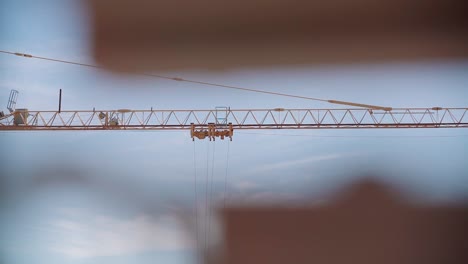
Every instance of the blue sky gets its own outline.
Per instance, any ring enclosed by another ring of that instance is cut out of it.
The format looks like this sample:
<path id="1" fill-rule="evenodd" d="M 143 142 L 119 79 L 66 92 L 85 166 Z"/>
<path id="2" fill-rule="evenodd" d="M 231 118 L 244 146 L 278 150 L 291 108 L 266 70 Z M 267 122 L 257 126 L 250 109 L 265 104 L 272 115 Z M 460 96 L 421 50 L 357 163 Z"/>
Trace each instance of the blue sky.
<path id="1" fill-rule="evenodd" d="M 403 191 L 412 201 L 430 203 L 450 203 L 465 199 L 468 192 L 468 133 L 463 129 L 429 129 L 425 130 L 379 130 L 257 131 L 235 132 L 234 142 L 216 141 L 215 145 L 206 141 L 192 142 L 188 132 L 1 132 L 0 227 L 0 263 L 69 263 L 73 264 L 118 263 L 194 263 L 196 240 L 188 232 L 194 221 L 193 210 L 195 202 L 194 171 L 197 175 L 199 235 L 204 236 L 207 168 L 213 168 L 213 202 L 220 206 L 224 198 L 227 152 L 229 143 L 229 167 L 226 186 L 228 202 L 246 204 L 281 202 L 298 203 L 310 198 L 317 202 L 325 201 L 328 193 L 363 175 L 373 175 Z M 0 54 L 0 106 L 4 112 L 10 89 L 20 90 L 17 108 L 36 110 L 56 110 L 58 89 L 63 89 L 63 110 L 110 109 L 147 109 L 151 107 L 163 109 L 209 109 L 222 105 L 238 108 L 305 108 L 334 107 L 324 103 L 243 92 L 136 76 L 127 76 L 91 69 Z M 242 69 L 218 72 L 192 71 L 160 74 L 328 99 L 342 100 L 396 107 L 466 107 L 468 95 L 468 61 L 428 61 L 408 64 L 278 67 L 263 69 Z M 0 4 L 0 49 L 37 55 L 93 63 L 89 51 L 88 26 L 85 9 L 78 1 L 6 1 Z M 291 134 L 286 136 L 248 133 Z"/>

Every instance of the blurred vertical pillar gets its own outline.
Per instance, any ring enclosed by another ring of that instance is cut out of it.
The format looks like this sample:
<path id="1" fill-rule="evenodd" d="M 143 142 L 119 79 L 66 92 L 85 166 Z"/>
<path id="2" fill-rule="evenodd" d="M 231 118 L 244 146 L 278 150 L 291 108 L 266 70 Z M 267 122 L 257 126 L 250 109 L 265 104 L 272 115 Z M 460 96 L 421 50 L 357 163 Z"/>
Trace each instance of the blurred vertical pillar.
<path id="1" fill-rule="evenodd" d="M 212 256 L 207 263 L 228 264 L 255 264 L 259 263 L 278 264 L 288 263 L 303 264 L 344 264 L 349 263 L 372 264 L 413 264 L 417 263 L 432 264 L 446 263 L 463 264 L 468 262 L 468 239 L 467 235 L 468 211 L 467 206 L 453 207 L 448 206 L 430 207 L 415 207 L 401 200 L 397 193 L 392 193 L 384 186 L 370 182 L 361 182 L 346 190 L 333 202 L 323 206 L 286 208 L 286 207 L 266 207 L 228 208 L 223 212 L 224 240 L 222 254 L 206 254 Z"/>

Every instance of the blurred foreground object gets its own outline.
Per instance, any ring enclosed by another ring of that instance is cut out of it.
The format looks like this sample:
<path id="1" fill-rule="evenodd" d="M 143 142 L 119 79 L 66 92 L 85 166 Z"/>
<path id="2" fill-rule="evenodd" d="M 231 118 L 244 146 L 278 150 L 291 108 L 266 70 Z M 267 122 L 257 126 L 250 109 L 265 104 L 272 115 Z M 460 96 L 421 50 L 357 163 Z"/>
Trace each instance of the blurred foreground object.
<path id="1" fill-rule="evenodd" d="M 306 64 L 370 62 L 468 57 L 468 31 L 467 0 L 350 0 L 249 0 L 227 1 L 205 0 L 194 1 L 184 0 L 88 0 L 92 18 L 94 22 L 92 44 L 95 58 L 99 64 L 114 70 L 161 70 L 202 69 L 216 70 L 241 67 Z"/>
<path id="2" fill-rule="evenodd" d="M 223 212 L 225 245 L 221 258 L 214 260 L 214 253 L 207 263 L 251 264 L 256 263 L 282 264 L 286 263 L 345 264 L 349 263 L 374 264 L 405 264 L 468 263 L 468 238 L 467 233 L 468 207 L 415 207 L 403 202 L 396 196 L 380 185 L 370 182 L 363 182 L 341 193 L 339 198 L 329 205 L 306 208 L 264 207 L 234 208 L 227 209 Z"/>

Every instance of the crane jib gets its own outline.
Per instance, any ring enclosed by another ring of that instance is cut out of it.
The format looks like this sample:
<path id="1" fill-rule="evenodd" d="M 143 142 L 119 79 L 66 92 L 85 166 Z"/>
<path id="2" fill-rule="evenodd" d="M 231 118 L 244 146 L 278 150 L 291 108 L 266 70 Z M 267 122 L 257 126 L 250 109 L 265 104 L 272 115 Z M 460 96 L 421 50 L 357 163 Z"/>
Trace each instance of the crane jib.
<path id="1" fill-rule="evenodd" d="M 206 110 L 133 110 L 132 109 L 76 111 L 34 111 L 26 109 L 16 109 L 11 114 L 0 117 L 0 131 L 76 131 L 99 130 L 115 131 L 128 130 L 190 130 L 192 138 L 204 139 L 227 138 L 231 139 L 235 130 L 246 129 L 363 129 L 418 128 L 468 128 L 468 108 L 444 108 L 440 107 L 424 108 L 394 108 L 390 110 L 357 108 L 351 109 L 286 109 L 282 108 L 266 109 L 233 109 L 225 107 L 217 107 L 216 109 Z"/>

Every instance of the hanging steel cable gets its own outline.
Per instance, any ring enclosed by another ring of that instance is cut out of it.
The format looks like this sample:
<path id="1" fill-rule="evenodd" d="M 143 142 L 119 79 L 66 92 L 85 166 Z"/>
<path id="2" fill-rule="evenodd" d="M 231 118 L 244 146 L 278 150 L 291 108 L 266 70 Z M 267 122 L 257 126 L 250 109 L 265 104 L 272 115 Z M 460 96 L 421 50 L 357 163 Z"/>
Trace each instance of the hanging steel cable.
<path id="1" fill-rule="evenodd" d="M 199 245 L 198 226 L 198 203 L 197 184 L 197 176 L 196 157 L 196 150 L 195 141 L 193 141 L 193 152 L 194 158 L 193 162 L 194 168 L 194 187 L 195 199 L 194 203 L 195 211 L 195 222 L 196 242 L 196 246 L 197 250 L 199 249 Z"/>
<path id="2" fill-rule="evenodd" d="M 228 141 L 227 151 L 226 160 L 225 174 L 224 187 L 223 204 L 223 210 L 226 206 L 227 188 L 228 170 L 229 166 L 229 162 L 230 146 L 230 141 Z"/>
<path id="3" fill-rule="evenodd" d="M 212 208 L 213 210 L 213 185 L 214 177 L 215 159 L 216 144 L 214 143 L 217 141 L 214 141 L 212 145 L 213 145 L 212 157 L 211 166 L 211 174 L 210 191 L 210 195 L 209 208 L 208 213 L 209 211 L 208 218 L 208 237 L 210 236 L 211 230 Z"/>

